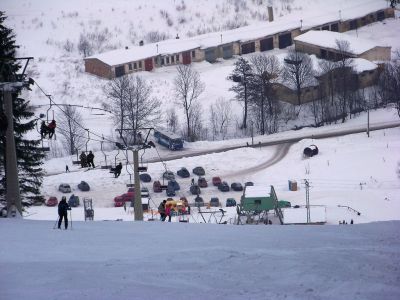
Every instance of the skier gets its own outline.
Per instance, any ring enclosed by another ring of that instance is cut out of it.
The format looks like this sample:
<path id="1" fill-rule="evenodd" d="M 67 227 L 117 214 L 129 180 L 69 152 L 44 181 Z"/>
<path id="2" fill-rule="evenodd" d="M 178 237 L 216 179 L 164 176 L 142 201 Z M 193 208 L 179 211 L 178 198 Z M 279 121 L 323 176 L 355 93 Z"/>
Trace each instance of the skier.
<path id="1" fill-rule="evenodd" d="M 160 219 L 161 221 L 165 221 L 166 217 L 166 207 L 165 209 L 166 200 L 163 200 L 160 204 L 158 208 L 158 212 L 160 213 Z"/>
<path id="2" fill-rule="evenodd" d="M 66 165 L 66 173 L 70 172 L 69 169 L 68 165 Z"/>
<path id="3" fill-rule="evenodd" d="M 85 153 L 84 152 L 83 150 L 82 152 L 79 158 L 80 158 L 81 168 L 82 166 L 82 168 L 87 166 L 87 158 Z"/>
<path id="4" fill-rule="evenodd" d="M 119 164 L 115 167 L 115 171 L 114 172 L 115 178 L 119 177 L 121 173 L 122 168 L 122 164 L 120 161 Z"/>
<path id="5" fill-rule="evenodd" d="M 58 206 L 58 210 L 59 218 L 58 225 L 58 229 L 61 229 L 61 224 L 64 217 L 65 229 L 69 228 L 68 227 L 68 210 L 71 210 L 71 208 L 66 201 L 66 197 L 64 196 L 62 196 L 62 200 L 60 202 Z"/>
<path id="6" fill-rule="evenodd" d="M 87 161 L 89 168 L 91 167 L 95 168 L 94 161 L 93 163 L 94 157 L 94 153 L 93 155 L 92 151 L 89 151 L 89 154 L 87 156 Z"/>
<path id="7" fill-rule="evenodd" d="M 56 125 L 56 121 L 54 120 L 52 120 L 47 126 L 49 135 L 49 139 L 51 139 L 53 136 L 55 132 Z"/>

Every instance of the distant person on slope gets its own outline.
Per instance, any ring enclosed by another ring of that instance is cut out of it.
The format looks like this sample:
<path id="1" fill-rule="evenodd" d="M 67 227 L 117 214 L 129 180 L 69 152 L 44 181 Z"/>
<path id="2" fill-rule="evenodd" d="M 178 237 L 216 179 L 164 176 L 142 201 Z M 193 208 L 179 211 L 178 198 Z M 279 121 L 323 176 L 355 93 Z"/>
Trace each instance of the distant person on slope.
<path id="1" fill-rule="evenodd" d="M 79 158 L 80 158 L 81 168 L 82 166 L 82 168 L 87 166 L 87 157 L 85 153 L 84 152 L 83 150 L 82 152 Z"/>
<path id="2" fill-rule="evenodd" d="M 119 177 L 121 173 L 122 168 L 122 164 L 120 161 L 119 164 L 115 167 L 115 171 L 114 172 L 115 178 Z"/>
<path id="3" fill-rule="evenodd" d="M 58 206 L 58 210 L 59 218 L 58 225 L 58 229 L 61 229 L 61 224 L 64 217 L 65 229 L 69 228 L 68 227 L 68 210 L 72 210 L 71 209 L 66 200 L 66 198 L 64 195 Z"/>

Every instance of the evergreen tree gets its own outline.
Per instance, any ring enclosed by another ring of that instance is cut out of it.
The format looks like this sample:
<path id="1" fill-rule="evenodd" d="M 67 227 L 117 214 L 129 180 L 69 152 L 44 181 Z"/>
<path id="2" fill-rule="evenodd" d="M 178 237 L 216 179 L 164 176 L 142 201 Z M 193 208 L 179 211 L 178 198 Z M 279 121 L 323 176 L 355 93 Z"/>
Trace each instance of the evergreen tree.
<path id="1" fill-rule="evenodd" d="M 12 93 L 14 131 L 19 179 L 21 198 L 27 200 L 22 203 L 30 203 L 38 201 L 43 201 L 43 197 L 40 194 L 40 188 L 42 183 L 43 171 L 40 166 L 41 166 L 44 155 L 39 148 L 40 140 L 30 140 L 26 138 L 26 133 L 34 129 L 36 121 L 33 117 L 35 115 L 28 106 L 29 102 L 19 97 L 21 90 Z M 16 74 L 21 66 L 15 61 L 17 45 L 15 45 L 15 36 L 10 28 L 5 27 L 4 23 L 6 19 L 5 13 L 0 11 L 0 82 L 12 82 L 17 80 Z M 6 147 L 5 130 L 7 127 L 7 123 L 2 121 L 1 135 L 0 140 L 0 200 L 4 200 L 6 192 L 6 181 L 5 172 L 6 162 L 5 151 Z M 4 116 L 4 94 L 0 92 L 0 116 Z"/>
<path id="2" fill-rule="evenodd" d="M 249 83 L 252 79 L 252 69 L 250 64 L 247 60 L 241 57 L 234 63 L 235 67 L 230 76 L 231 79 L 236 83 L 230 90 L 236 93 L 235 99 L 244 103 L 243 110 L 243 117 L 242 128 L 245 129 L 247 128 L 248 104 L 249 97 L 248 88 Z"/>

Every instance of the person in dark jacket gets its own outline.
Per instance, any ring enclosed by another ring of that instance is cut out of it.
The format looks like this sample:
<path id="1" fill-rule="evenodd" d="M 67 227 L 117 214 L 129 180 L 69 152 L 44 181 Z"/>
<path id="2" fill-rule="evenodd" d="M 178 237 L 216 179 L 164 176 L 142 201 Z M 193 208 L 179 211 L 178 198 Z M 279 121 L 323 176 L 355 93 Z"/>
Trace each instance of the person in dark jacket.
<path id="1" fill-rule="evenodd" d="M 61 224 L 63 219 L 64 219 L 65 227 L 66 230 L 68 227 L 68 210 L 72 210 L 71 209 L 66 200 L 66 197 L 64 196 L 63 195 L 62 199 L 58 205 L 58 210 L 59 218 L 58 225 L 58 229 L 61 229 Z"/>
<path id="2" fill-rule="evenodd" d="M 81 155 L 79 156 L 81 165 L 82 168 L 87 166 L 87 158 L 86 154 L 82 151 Z"/>
<path id="3" fill-rule="evenodd" d="M 49 134 L 49 129 L 45 122 L 46 121 L 42 121 L 40 128 L 40 132 L 41 136 L 42 139 L 46 138 L 46 135 Z"/>
<path id="4" fill-rule="evenodd" d="M 91 167 L 95 168 L 94 161 L 94 155 L 91 150 L 90 152 L 89 150 L 89 154 L 87 156 L 87 161 L 89 168 Z"/>
<path id="5" fill-rule="evenodd" d="M 115 167 L 115 171 L 114 172 L 115 178 L 119 177 L 121 173 L 122 168 L 122 164 L 120 161 L 119 164 Z"/>
<path id="6" fill-rule="evenodd" d="M 166 200 L 163 200 L 160 204 L 158 208 L 158 212 L 160 213 L 160 217 L 161 221 L 165 221 L 166 217 L 166 212 L 165 208 Z"/>

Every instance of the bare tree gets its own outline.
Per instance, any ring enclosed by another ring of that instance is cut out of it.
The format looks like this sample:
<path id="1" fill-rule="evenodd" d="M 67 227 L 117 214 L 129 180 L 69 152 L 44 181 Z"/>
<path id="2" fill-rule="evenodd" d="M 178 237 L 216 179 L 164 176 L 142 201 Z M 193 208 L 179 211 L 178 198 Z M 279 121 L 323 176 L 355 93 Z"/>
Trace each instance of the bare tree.
<path id="1" fill-rule="evenodd" d="M 250 89 L 252 106 L 258 107 L 255 111 L 260 114 L 258 121 L 260 122 L 258 127 L 261 134 L 265 134 L 267 132 L 266 128 L 267 114 L 273 116 L 278 110 L 274 108 L 276 101 L 273 87 L 273 83 L 277 80 L 280 75 L 281 71 L 279 62 L 276 56 L 265 56 L 261 54 L 260 55 L 256 55 L 251 58 L 253 73 L 252 82 L 251 80 Z"/>
<path id="2" fill-rule="evenodd" d="M 345 121 L 347 114 L 347 107 L 353 105 L 347 102 L 350 101 L 349 95 L 351 90 L 356 88 L 352 86 L 354 82 L 353 69 L 353 60 L 350 55 L 352 53 L 349 42 L 345 40 L 336 40 L 336 52 L 337 67 L 336 72 L 338 76 L 337 85 L 337 89 L 340 105 L 340 114 L 343 122 Z"/>
<path id="3" fill-rule="evenodd" d="M 160 108 L 162 103 L 158 99 L 152 96 L 152 87 L 146 83 L 145 80 L 138 76 L 128 78 L 129 82 L 127 92 L 127 96 L 124 100 L 123 109 L 127 127 L 133 131 L 133 141 L 136 145 L 137 132 L 142 128 L 153 124 L 155 120 L 159 119 L 161 116 Z"/>
<path id="4" fill-rule="evenodd" d="M 190 120 L 190 116 L 194 117 L 194 113 L 191 111 L 194 105 L 205 88 L 204 83 L 200 80 L 200 76 L 198 72 L 193 69 L 190 65 L 178 65 L 176 69 L 177 69 L 177 75 L 175 78 L 174 83 L 175 93 L 178 101 L 182 106 L 186 117 L 187 135 L 189 141 L 194 141 L 194 136 L 192 133 L 191 123 Z"/>
<path id="5" fill-rule="evenodd" d="M 166 111 L 166 118 L 167 126 L 168 130 L 175 133 L 177 131 L 179 122 L 178 117 L 177 115 L 174 107 L 171 108 Z"/>
<path id="6" fill-rule="evenodd" d="M 397 58 L 390 63 L 386 64 L 384 70 L 381 75 L 379 83 L 381 97 L 384 104 L 394 103 L 400 118 L 400 51 L 397 51 Z"/>
<path id="7" fill-rule="evenodd" d="M 312 84 L 314 80 L 314 76 L 313 71 L 312 62 L 310 58 L 307 54 L 296 51 L 294 48 L 291 48 L 288 53 L 284 60 L 285 62 L 283 70 L 283 78 L 287 83 L 290 87 L 296 89 L 298 105 L 301 105 L 301 94 L 302 88 L 306 87 Z"/>
<path id="8" fill-rule="evenodd" d="M 215 104 L 210 105 L 210 122 L 213 136 L 213 140 L 216 136 L 220 136 L 223 140 L 227 137 L 228 129 L 232 119 L 232 111 L 230 102 L 225 100 L 224 98 L 218 98 Z"/>
<path id="9" fill-rule="evenodd" d="M 75 106 L 65 105 L 64 114 L 59 115 L 57 129 L 62 138 L 63 143 L 69 154 L 71 155 L 75 154 L 76 149 L 80 149 L 83 147 L 86 136 L 85 137 L 86 132 L 84 128 L 80 125 L 83 125 L 83 120 L 82 116 L 79 112 Z"/>
<path id="10" fill-rule="evenodd" d="M 128 89 L 129 91 L 130 82 L 127 75 L 113 79 L 104 87 L 104 91 L 109 101 L 103 101 L 103 107 L 108 110 L 112 112 L 114 124 L 116 125 L 118 124 L 119 133 L 119 137 L 122 138 L 123 136 L 123 130 L 125 126 L 124 103 L 129 96 Z"/>

